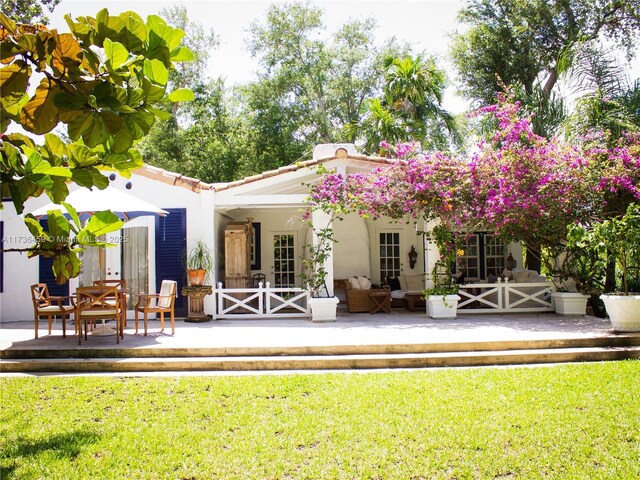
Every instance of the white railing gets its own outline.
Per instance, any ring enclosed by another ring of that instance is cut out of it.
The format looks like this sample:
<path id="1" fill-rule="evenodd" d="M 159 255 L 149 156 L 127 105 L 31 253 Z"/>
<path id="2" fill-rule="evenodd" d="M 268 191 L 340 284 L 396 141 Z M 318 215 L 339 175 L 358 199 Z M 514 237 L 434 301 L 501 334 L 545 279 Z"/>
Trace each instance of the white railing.
<path id="1" fill-rule="evenodd" d="M 310 312 L 308 305 L 309 291 L 301 288 L 272 288 L 268 281 L 264 287 L 261 281 L 258 288 L 223 288 L 219 282 L 213 292 L 216 300 L 216 311 L 214 318 L 293 318 L 310 317 Z"/>
<path id="2" fill-rule="evenodd" d="M 554 289 L 552 284 L 547 282 L 521 283 L 510 283 L 507 278 L 504 282 L 499 278 L 497 283 L 478 283 L 461 285 L 459 292 L 461 299 L 458 304 L 458 313 L 478 313 L 541 312 L 554 311 L 551 295 Z"/>

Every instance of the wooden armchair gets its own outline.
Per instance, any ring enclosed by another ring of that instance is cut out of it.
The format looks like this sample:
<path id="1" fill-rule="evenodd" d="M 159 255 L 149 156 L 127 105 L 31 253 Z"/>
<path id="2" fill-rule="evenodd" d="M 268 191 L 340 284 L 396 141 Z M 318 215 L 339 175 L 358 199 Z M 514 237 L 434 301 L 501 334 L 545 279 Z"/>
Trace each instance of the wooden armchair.
<path id="1" fill-rule="evenodd" d="M 117 287 L 113 286 L 97 286 L 79 287 L 76 292 L 76 299 L 77 303 L 76 312 L 76 318 L 80 328 L 79 344 L 82 336 L 82 325 L 84 322 L 84 329 L 85 341 L 87 338 L 87 328 L 90 321 L 110 319 L 115 319 L 116 327 L 116 338 L 117 344 L 123 335 L 123 325 L 121 308 L 122 304 L 121 295 Z"/>
<path id="2" fill-rule="evenodd" d="M 56 317 L 61 317 L 62 321 L 63 338 L 66 338 L 66 318 L 75 313 L 75 305 L 72 297 L 65 296 L 61 297 L 58 296 L 54 297 L 49 295 L 48 286 L 43 283 L 31 285 L 31 293 L 34 310 L 35 332 L 35 338 L 38 339 L 38 323 L 40 317 L 47 317 L 48 323 L 48 333 L 51 334 L 52 330 L 52 320 Z"/>
<path id="3" fill-rule="evenodd" d="M 172 335 L 175 335 L 175 320 L 174 309 L 175 299 L 177 295 L 177 282 L 170 280 L 163 280 L 159 294 L 139 294 L 137 303 L 135 307 L 135 325 L 136 335 L 138 332 L 138 316 L 139 312 L 143 312 L 144 324 L 144 335 L 147 336 L 148 330 L 148 313 L 160 313 L 161 331 L 164 331 L 164 313 L 170 313 L 171 324 L 172 328 Z"/>

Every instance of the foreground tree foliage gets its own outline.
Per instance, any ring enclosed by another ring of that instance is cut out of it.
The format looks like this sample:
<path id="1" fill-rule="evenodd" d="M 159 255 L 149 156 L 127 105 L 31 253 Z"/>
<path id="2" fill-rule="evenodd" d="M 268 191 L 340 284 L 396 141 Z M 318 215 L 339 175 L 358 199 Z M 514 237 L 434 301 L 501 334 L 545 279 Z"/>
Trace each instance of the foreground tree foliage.
<path id="1" fill-rule="evenodd" d="M 109 181 L 103 171 L 117 171 L 125 175 L 142 164 L 141 155 L 133 146 L 149 132 L 157 116 L 167 118 L 168 114 L 151 106 L 155 103 L 185 101 L 194 97 L 186 88 L 167 93 L 169 73 L 175 62 L 191 60 L 193 53 L 181 44 L 184 33 L 167 25 L 159 16 L 149 16 L 146 22 L 132 11 L 111 17 L 105 8 L 95 17 L 65 18 L 72 33 L 59 33 L 39 25 L 19 24 L 0 13 L 0 44 L 1 52 L 0 88 L 2 92 L 0 113 L 1 191 L 3 199 L 10 198 L 18 214 L 22 213 L 27 199 L 45 194 L 56 203 L 65 202 L 71 182 L 86 188 L 105 188 Z M 80 268 L 79 247 L 100 245 L 99 236 L 120 227 L 121 223 L 112 212 L 99 212 L 83 227 L 75 211 L 66 204 L 69 220 L 59 212 L 49 212 L 46 231 L 32 215 L 25 215 L 25 222 L 36 242 L 28 251 L 29 256 L 41 255 L 54 257 L 54 273 L 59 282 L 77 275 Z M 6 133 L 14 123 L 30 134 Z M 58 126 L 66 127 L 67 140 L 52 132 Z M 34 93 L 28 90 L 29 83 L 38 83 Z M 44 142 L 39 142 L 39 135 L 44 135 Z"/>

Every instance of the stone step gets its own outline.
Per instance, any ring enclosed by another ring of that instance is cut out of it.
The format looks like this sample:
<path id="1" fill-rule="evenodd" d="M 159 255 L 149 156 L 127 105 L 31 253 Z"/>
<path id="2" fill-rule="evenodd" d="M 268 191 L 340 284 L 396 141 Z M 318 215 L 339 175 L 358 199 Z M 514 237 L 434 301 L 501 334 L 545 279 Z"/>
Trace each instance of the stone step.
<path id="1" fill-rule="evenodd" d="M 495 351 L 601 347 L 623 347 L 640 346 L 640 334 L 621 334 L 616 336 L 525 340 L 485 341 L 480 342 L 454 342 L 395 344 L 338 345 L 300 346 L 216 347 L 147 347 L 129 348 L 124 341 L 118 346 L 97 346 L 86 343 L 83 347 L 61 348 L 11 348 L 0 351 L 0 359 L 14 359 L 119 358 L 159 358 L 206 357 L 257 357 L 280 356 L 311 356 L 399 354 L 474 352 L 491 352 Z"/>
<path id="2" fill-rule="evenodd" d="M 77 373 L 102 372 L 239 371 L 298 370 L 341 370 L 364 369 L 417 368 L 466 366 L 516 365 L 592 361 L 606 361 L 640 358 L 640 346 L 625 346 L 621 347 L 580 347 L 509 350 L 412 353 L 391 353 L 323 355 L 243 356 L 147 357 L 111 358 L 36 358 L 0 360 L 0 371 L 4 373 L 15 372 L 62 372 Z"/>

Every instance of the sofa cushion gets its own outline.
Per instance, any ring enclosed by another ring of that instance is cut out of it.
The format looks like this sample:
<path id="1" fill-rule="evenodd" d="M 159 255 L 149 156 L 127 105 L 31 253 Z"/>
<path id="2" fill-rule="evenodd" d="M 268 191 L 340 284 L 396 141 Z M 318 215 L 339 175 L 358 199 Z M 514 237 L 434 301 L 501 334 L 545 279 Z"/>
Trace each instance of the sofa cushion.
<path id="1" fill-rule="evenodd" d="M 530 277 L 530 271 L 526 270 L 522 270 L 520 271 L 514 271 L 513 274 L 513 280 L 517 283 L 527 283 Z"/>
<path id="2" fill-rule="evenodd" d="M 545 276 L 540 274 L 536 271 L 532 270 L 523 270 L 519 271 L 513 271 L 513 280 L 517 283 L 533 283 L 544 282 L 547 280 Z"/>

